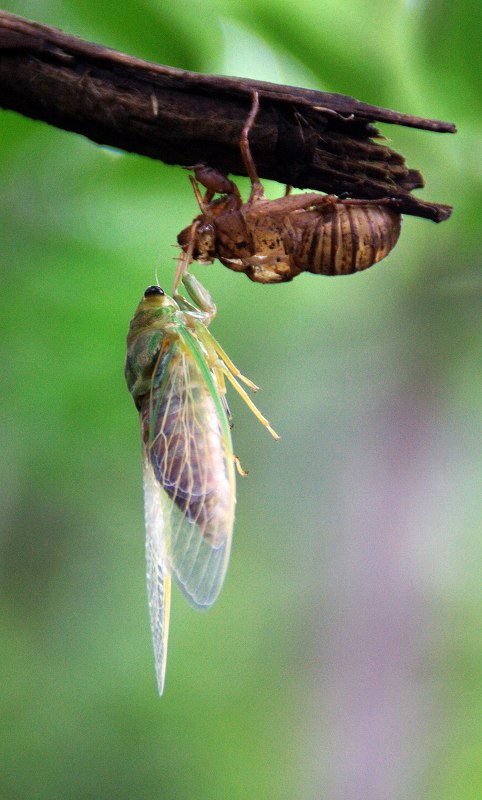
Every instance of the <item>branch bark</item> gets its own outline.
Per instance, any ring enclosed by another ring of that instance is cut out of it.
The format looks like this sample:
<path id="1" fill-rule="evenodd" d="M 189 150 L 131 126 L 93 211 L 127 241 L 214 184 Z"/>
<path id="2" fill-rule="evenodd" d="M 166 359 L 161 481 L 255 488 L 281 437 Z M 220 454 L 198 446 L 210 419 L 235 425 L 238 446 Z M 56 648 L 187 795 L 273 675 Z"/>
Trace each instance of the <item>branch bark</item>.
<path id="1" fill-rule="evenodd" d="M 249 138 L 259 175 L 300 188 L 369 199 L 388 197 L 397 200 L 397 210 L 439 222 L 451 216 L 451 206 L 417 200 L 410 191 L 425 185 L 420 171 L 408 168 L 402 155 L 376 140 L 382 138 L 372 123 L 376 121 L 438 132 L 456 132 L 455 124 L 420 118 L 366 104 L 346 96 L 245 79 L 200 74 L 158 65 L 73 37 L 58 30 L 0 11 L 0 106 L 83 135 L 96 142 L 184 166 L 203 161 L 225 173 L 246 175 L 239 148 L 240 133 L 250 108 L 252 89 L 259 91 L 261 109 Z"/>

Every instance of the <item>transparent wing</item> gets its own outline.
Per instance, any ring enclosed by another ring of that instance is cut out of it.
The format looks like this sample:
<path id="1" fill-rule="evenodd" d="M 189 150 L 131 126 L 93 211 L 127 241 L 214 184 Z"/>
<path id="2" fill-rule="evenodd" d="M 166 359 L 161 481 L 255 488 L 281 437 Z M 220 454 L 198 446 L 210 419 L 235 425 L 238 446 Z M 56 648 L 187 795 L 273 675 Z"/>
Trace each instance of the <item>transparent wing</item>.
<path id="1" fill-rule="evenodd" d="M 144 505 L 146 537 L 146 567 L 148 604 L 154 651 L 156 676 L 159 694 L 162 695 L 164 686 L 170 611 L 170 588 L 171 582 L 166 551 L 166 523 L 168 519 L 153 469 L 144 450 L 143 465 Z"/>
<path id="2" fill-rule="evenodd" d="M 235 488 L 234 466 L 230 433 L 224 408 L 200 349 L 195 346 L 193 351 L 189 339 L 173 351 L 169 359 L 160 366 L 163 374 L 154 374 L 151 394 L 146 396 L 140 408 L 146 459 L 158 496 L 158 505 L 162 512 L 162 530 L 164 557 L 179 586 L 192 604 L 200 608 L 210 606 L 219 594 L 225 575 L 229 558 L 234 520 Z"/>

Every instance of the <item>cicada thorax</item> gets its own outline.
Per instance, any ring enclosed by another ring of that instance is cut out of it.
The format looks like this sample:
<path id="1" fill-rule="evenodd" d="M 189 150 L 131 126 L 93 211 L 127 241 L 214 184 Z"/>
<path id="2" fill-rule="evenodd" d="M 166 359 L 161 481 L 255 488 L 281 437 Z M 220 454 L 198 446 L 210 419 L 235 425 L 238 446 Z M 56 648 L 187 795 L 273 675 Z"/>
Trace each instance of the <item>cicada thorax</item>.
<path id="1" fill-rule="evenodd" d="M 380 205 L 368 202 L 364 204 L 341 203 L 328 203 L 320 208 L 292 214 L 290 229 L 284 239 L 293 267 L 299 271 L 305 270 L 316 274 L 333 275 L 349 274 L 366 269 L 383 259 L 393 248 L 399 239 L 401 215 L 386 205 Z"/>
<path id="2" fill-rule="evenodd" d="M 247 204 L 238 211 L 230 215 L 229 219 L 224 216 L 219 219 L 216 225 L 217 256 L 223 264 L 233 270 L 245 272 L 252 281 L 263 283 L 276 283 L 290 280 L 302 271 L 294 262 L 292 255 L 297 245 L 296 232 L 289 214 L 283 216 L 266 213 L 256 214 L 256 205 Z"/>
<path id="3" fill-rule="evenodd" d="M 202 532 L 202 536 L 214 546 L 224 541 L 233 514 L 231 489 L 229 483 L 227 465 L 228 455 L 219 419 L 219 415 L 212 396 L 195 363 L 178 351 L 173 354 L 167 365 L 168 375 L 154 378 L 152 391 L 142 397 L 140 404 L 140 413 L 142 436 L 146 454 L 152 465 L 156 479 L 162 488 L 184 516 Z"/>

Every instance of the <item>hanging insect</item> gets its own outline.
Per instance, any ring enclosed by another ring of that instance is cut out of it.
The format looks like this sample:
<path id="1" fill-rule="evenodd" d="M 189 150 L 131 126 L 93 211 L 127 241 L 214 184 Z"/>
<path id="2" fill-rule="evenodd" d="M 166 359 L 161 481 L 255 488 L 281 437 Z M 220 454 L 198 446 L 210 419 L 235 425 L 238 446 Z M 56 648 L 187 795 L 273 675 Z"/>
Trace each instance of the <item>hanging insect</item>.
<path id="1" fill-rule="evenodd" d="M 189 601 L 197 608 L 207 608 L 216 600 L 222 586 L 229 558 L 234 520 L 235 496 L 235 463 L 242 472 L 233 453 L 228 408 L 225 397 L 227 379 L 274 438 L 279 438 L 245 392 L 239 381 L 256 391 L 256 386 L 239 372 L 207 328 L 217 311 L 212 298 L 194 276 L 186 273 L 182 277 L 182 282 L 192 302 L 177 292 L 177 277 L 172 299 L 158 285 L 147 288 L 131 322 L 127 338 L 126 381 L 140 415 L 142 443 L 148 598 L 158 689 L 161 695 L 164 687 L 170 604 L 171 574 Z"/>
<path id="2" fill-rule="evenodd" d="M 251 280 L 262 283 L 288 282 L 303 271 L 327 275 L 342 275 L 364 270 L 385 257 L 397 243 L 400 233 L 401 215 L 393 207 L 398 203 L 393 197 L 374 200 L 344 199 L 312 192 L 286 196 L 273 200 L 266 199 L 250 150 L 249 135 L 259 108 L 258 94 L 254 91 L 252 108 L 241 136 L 240 147 L 246 170 L 251 182 L 251 192 L 247 203 L 243 203 L 237 186 L 218 171 L 203 164 L 193 166 L 196 180 L 207 189 L 204 199 L 195 178 L 190 176 L 201 213 L 193 222 L 178 235 L 178 242 L 185 252 L 191 249 L 193 259 L 201 263 L 211 264 L 216 258 L 232 270 L 246 273 Z M 223 194 L 221 198 L 212 199 L 215 193 Z"/>

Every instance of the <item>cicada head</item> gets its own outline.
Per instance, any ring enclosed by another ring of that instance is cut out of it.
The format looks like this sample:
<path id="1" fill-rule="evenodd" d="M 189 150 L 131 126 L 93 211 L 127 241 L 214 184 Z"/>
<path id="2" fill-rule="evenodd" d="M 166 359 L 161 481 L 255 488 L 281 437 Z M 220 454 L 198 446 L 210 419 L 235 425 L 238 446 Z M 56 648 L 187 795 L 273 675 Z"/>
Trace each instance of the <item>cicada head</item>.
<path id="1" fill-rule="evenodd" d="M 164 290 L 159 285 L 150 285 L 145 291 L 138 309 L 142 308 L 146 310 L 153 309 L 174 307 L 178 306 L 172 298 L 165 294 Z"/>
<path id="2" fill-rule="evenodd" d="M 179 305 L 158 286 L 150 286 L 146 290 L 143 297 L 136 310 L 130 325 L 127 338 L 127 351 L 125 367 L 125 375 L 128 387 L 137 405 L 143 394 L 149 391 L 152 372 L 162 346 L 179 310 Z"/>
<path id="3" fill-rule="evenodd" d="M 147 288 L 136 310 L 130 325 L 129 336 L 131 338 L 141 331 L 147 329 L 162 329 L 175 311 L 178 310 L 178 305 L 172 298 L 168 296 L 160 286 L 154 285 Z"/>

